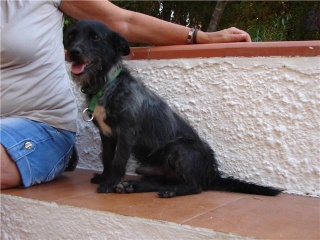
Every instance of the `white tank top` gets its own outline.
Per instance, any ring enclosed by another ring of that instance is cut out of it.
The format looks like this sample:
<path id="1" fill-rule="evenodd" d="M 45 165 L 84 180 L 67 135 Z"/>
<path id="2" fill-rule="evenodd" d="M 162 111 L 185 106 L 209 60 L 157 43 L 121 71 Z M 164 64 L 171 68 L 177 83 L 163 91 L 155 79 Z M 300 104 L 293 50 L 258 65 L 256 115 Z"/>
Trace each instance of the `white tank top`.
<path id="1" fill-rule="evenodd" d="M 71 90 L 68 76 L 65 65 L 63 43 L 63 14 L 58 8 L 60 4 L 61 0 L 49 1 L 29 0 L 11 1 L 7 1 L 1 0 L 1 86 L 1 109 L 0 107 L 1 118 L 10 117 L 22 117 L 48 124 L 54 127 L 75 132 L 76 130 L 77 107 L 74 96 Z"/>

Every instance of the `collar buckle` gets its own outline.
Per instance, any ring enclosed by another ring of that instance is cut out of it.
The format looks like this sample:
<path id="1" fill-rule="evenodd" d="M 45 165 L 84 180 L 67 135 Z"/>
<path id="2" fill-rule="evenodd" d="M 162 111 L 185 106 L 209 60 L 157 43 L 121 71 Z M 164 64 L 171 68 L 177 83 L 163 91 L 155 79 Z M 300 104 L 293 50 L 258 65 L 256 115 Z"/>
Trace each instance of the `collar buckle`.
<path id="1" fill-rule="evenodd" d="M 90 122 L 94 119 L 94 115 L 93 114 L 89 109 L 90 108 L 85 108 L 82 113 L 82 117 L 84 121 L 89 122 Z"/>

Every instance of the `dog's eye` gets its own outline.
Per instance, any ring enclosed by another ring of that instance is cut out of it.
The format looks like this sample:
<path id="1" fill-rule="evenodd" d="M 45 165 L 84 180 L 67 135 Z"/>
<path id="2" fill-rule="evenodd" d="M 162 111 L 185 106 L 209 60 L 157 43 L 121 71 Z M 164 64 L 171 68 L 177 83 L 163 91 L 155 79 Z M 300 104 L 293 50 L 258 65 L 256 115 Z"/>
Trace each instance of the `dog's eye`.
<path id="1" fill-rule="evenodd" d="M 70 35 L 69 33 L 68 37 L 67 35 L 68 39 L 73 39 L 74 38 L 74 34 L 71 33 Z"/>
<path id="2" fill-rule="evenodd" d="M 68 38 L 74 38 L 77 34 L 78 33 L 77 30 L 73 29 L 70 29 L 67 34 Z"/>
<path id="3" fill-rule="evenodd" d="M 99 34 L 93 33 L 90 34 L 90 39 L 94 41 L 96 41 L 100 40 L 99 36 L 97 35 Z"/>

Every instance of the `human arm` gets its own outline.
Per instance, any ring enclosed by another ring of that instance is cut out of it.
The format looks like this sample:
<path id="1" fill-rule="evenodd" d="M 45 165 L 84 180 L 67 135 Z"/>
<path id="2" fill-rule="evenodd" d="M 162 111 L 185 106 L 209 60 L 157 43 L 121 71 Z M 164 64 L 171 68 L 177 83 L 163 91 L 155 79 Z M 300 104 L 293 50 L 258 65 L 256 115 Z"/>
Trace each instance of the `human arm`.
<path id="1" fill-rule="evenodd" d="M 140 13 L 126 10 L 119 7 L 106 0 L 102 1 L 89 1 L 63 0 L 60 6 L 61 10 L 68 15 L 76 19 L 87 19 L 98 20 L 104 23 L 114 30 L 118 32 L 128 39 L 130 42 L 145 43 L 161 45 L 186 44 L 186 40 L 190 29 L 187 27 L 165 21 Z M 201 44 L 206 43 L 231 42 L 246 41 L 251 41 L 249 34 L 237 28 L 230 28 L 221 31 L 208 33 L 206 32 L 198 31 L 197 36 L 197 43 Z"/>

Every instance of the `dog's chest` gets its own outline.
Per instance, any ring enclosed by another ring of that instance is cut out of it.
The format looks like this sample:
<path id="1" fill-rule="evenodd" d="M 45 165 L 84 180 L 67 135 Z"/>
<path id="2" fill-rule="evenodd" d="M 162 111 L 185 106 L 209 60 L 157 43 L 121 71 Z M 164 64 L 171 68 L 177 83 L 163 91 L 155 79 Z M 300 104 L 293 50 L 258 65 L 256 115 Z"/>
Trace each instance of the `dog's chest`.
<path id="1" fill-rule="evenodd" d="M 105 123 L 106 118 L 107 120 L 107 115 L 104 107 L 100 105 L 97 105 L 93 113 L 96 123 L 99 127 L 101 132 L 105 135 L 110 136 L 112 135 L 112 131 L 110 126 L 109 125 Z"/>

